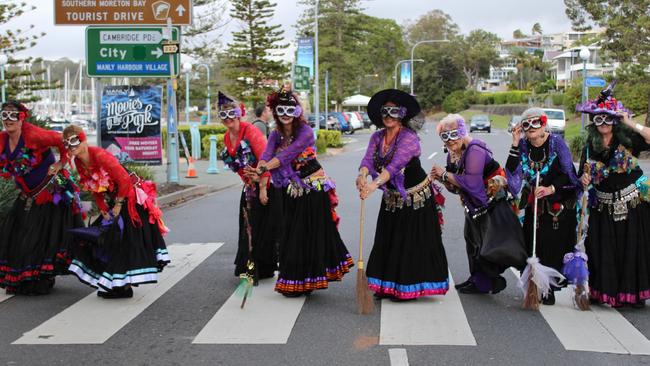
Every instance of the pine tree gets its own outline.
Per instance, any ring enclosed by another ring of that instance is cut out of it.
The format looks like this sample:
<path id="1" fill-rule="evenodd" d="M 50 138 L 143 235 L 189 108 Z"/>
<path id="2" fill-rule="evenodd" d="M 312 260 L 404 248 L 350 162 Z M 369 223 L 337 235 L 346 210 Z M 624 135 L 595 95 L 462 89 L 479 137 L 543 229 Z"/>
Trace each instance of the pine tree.
<path id="1" fill-rule="evenodd" d="M 6 95 L 7 99 L 18 99 L 24 102 L 33 101 L 39 99 L 31 93 L 36 90 L 46 89 L 47 86 L 40 76 L 45 71 L 41 68 L 35 66 L 40 64 L 42 60 L 39 58 L 19 58 L 16 54 L 35 46 L 37 40 L 45 35 L 45 33 L 36 33 L 34 24 L 27 29 L 8 29 L 6 24 L 16 18 L 24 15 L 30 11 L 35 9 L 35 7 L 13 1 L 0 1 L 0 36 L 0 54 L 5 54 L 8 58 L 8 63 L 5 67 L 5 73 Z"/>
<path id="2" fill-rule="evenodd" d="M 233 32 L 233 42 L 228 45 L 227 54 L 228 60 L 226 74 L 231 80 L 230 92 L 244 100 L 249 101 L 255 104 L 265 100 L 267 94 L 273 90 L 273 86 L 268 84 L 274 81 L 280 81 L 286 76 L 288 69 L 281 61 L 277 60 L 288 45 L 281 43 L 283 39 L 281 25 L 270 25 L 269 20 L 273 17 L 276 4 L 266 0 L 233 0 L 230 16 L 240 22 L 242 29 L 237 32 Z"/>

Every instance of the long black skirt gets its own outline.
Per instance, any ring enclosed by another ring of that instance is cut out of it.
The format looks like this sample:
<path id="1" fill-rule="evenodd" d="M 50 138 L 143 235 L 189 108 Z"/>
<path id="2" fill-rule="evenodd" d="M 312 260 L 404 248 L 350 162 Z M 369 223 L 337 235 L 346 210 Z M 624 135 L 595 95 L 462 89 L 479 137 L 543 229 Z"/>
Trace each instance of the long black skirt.
<path id="1" fill-rule="evenodd" d="M 383 199 L 377 222 L 374 243 L 369 259 L 366 272 L 370 289 L 380 295 L 387 295 L 402 299 L 410 299 L 424 296 L 445 294 L 449 288 L 447 260 L 441 237 L 441 230 L 433 195 L 424 201 L 422 207 L 415 209 L 411 206 L 405 205 L 394 210 L 386 210 L 386 203 Z"/>
<path id="2" fill-rule="evenodd" d="M 627 220 L 615 222 L 606 209 L 601 212 L 594 208 L 590 211 L 588 235 L 585 243 L 588 257 L 590 296 L 595 300 L 615 306 L 619 306 L 626 303 L 633 304 L 650 298 L 650 203 L 642 202 L 634 208 L 629 208 Z"/>
<path id="3" fill-rule="evenodd" d="M 84 226 L 81 215 L 73 213 L 73 209 L 70 204 L 58 203 L 32 204 L 30 208 L 26 210 L 26 199 L 20 195 L 15 201 L 9 214 L 2 224 L 0 231 L 0 287 L 5 288 L 10 292 L 16 292 L 23 288 L 33 287 L 34 283 L 41 280 L 68 273 L 67 269 L 70 262 L 70 249 L 73 244 L 73 237 L 67 230 Z"/>
<path id="4" fill-rule="evenodd" d="M 283 189 L 284 228 L 285 232 L 280 243 L 279 273 L 275 288 L 278 292 L 286 294 L 296 294 L 309 292 L 315 290 L 328 288 L 328 282 L 335 281 L 340 281 L 354 264 L 352 258 L 342 240 L 333 217 L 333 211 L 330 196 L 335 194 L 333 190 L 327 191 L 313 189 L 297 197 L 293 197 Z"/>
<path id="5" fill-rule="evenodd" d="M 252 236 L 252 258 L 249 258 L 249 241 L 246 224 L 244 218 L 244 210 L 247 209 L 247 205 L 244 191 L 243 190 L 240 198 L 239 219 L 239 230 L 238 249 L 235 260 L 235 277 L 246 272 L 246 265 L 249 259 L 253 259 L 257 274 L 261 278 L 273 277 L 277 267 L 277 252 L 278 242 L 276 234 L 276 225 L 277 218 L 282 217 L 276 215 L 273 205 L 277 205 L 278 197 L 273 190 L 268 190 L 269 200 L 268 205 L 262 205 L 258 197 L 251 198 L 249 211 L 249 222 L 251 226 Z"/>
<path id="6" fill-rule="evenodd" d="M 526 262 L 526 256 L 523 230 L 517 217 L 511 209 L 509 203 L 505 200 L 498 201 L 484 214 L 475 218 L 470 217 L 468 213 L 465 214 L 464 234 L 470 271 L 473 276 L 480 273 L 490 278 L 497 277 L 510 266 L 523 270 Z"/>
<path id="7" fill-rule="evenodd" d="M 158 225 L 149 222 L 149 213 L 140 205 L 136 204 L 136 209 L 142 222 L 142 226 L 136 226 L 132 223 L 128 208 L 128 200 L 126 200 L 120 214 L 123 224 L 123 231 L 117 221 L 111 224 L 95 243 L 84 240 L 78 240 L 73 251 L 73 259 L 69 269 L 73 273 L 83 282 L 95 288 L 99 287 L 108 291 L 126 286 L 157 282 L 157 275 L 170 260 L 165 243 Z M 102 218 L 100 217 L 91 224 L 96 227 L 101 225 Z"/>
<path id="8" fill-rule="evenodd" d="M 538 215 L 538 222 L 536 254 L 539 259 L 541 264 L 553 268 L 562 274 L 563 259 L 565 254 L 573 252 L 576 241 L 576 232 L 577 222 L 575 206 L 566 208 L 559 214 L 555 227 L 553 217 L 545 211 Z M 524 224 L 523 225 L 526 242 L 526 249 L 529 256 L 532 256 L 533 238 L 533 223 L 534 219 L 532 207 L 528 207 L 525 212 Z M 540 200 L 540 213 L 542 200 Z"/>

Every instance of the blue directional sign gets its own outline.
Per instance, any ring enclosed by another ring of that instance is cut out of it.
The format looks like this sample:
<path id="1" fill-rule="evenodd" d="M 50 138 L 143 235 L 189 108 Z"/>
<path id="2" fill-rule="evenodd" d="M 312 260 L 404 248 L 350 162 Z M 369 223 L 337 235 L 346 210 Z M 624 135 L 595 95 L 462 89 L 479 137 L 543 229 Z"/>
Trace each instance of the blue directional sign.
<path id="1" fill-rule="evenodd" d="M 588 87 L 604 87 L 606 86 L 606 82 L 604 79 L 596 77 L 587 77 L 585 80 L 585 85 Z"/>
<path id="2" fill-rule="evenodd" d="M 164 27 L 87 27 L 86 32 L 86 56 L 87 72 L 89 76 L 94 77 L 106 76 L 139 77 L 167 77 L 171 76 L 170 64 L 170 56 L 164 53 L 165 46 L 167 41 L 177 43 L 179 39 L 179 32 L 177 27 L 172 29 L 172 39 L 168 40 L 163 38 Z M 178 54 L 171 56 L 174 60 L 174 74 L 178 74 L 180 58 Z"/>

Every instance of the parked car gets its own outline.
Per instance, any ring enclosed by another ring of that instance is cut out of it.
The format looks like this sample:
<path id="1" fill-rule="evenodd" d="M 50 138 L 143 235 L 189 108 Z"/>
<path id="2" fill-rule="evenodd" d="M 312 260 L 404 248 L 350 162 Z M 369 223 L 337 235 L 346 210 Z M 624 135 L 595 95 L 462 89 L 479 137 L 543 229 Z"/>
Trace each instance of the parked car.
<path id="1" fill-rule="evenodd" d="M 512 115 L 508 125 L 508 127 L 507 131 L 510 133 L 515 126 L 521 121 L 521 116 L 519 115 Z"/>
<path id="2" fill-rule="evenodd" d="M 361 113 L 363 125 L 364 128 L 370 128 L 370 127 L 372 124 L 372 122 L 369 117 L 367 112 L 363 112 Z"/>
<path id="3" fill-rule="evenodd" d="M 546 109 L 545 107 L 544 111 L 548 118 L 547 127 L 546 127 L 549 132 L 563 136 L 564 136 L 565 132 L 566 123 L 566 119 L 564 110 L 560 109 Z"/>
<path id="4" fill-rule="evenodd" d="M 344 112 L 344 113 L 348 118 L 348 123 L 350 124 L 352 131 L 357 131 L 355 130 L 363 129 L 363 123 L 359 117 L 357 116 L 356 112 Z"/>
<path id="5" fill-rule="evenodd" d="M 483 131 L 487 131 L 487 133 L 491 133 L 491 122 L 490 118 L 486 115 L 475 115 L 471 117 L 470 122 L 470 132 L 476 131 L 478 130 Z"/>
<path id="6" fill-rule="evenodd" d="M 324 113 L 319 113 L 319 128 L 321 129 L 336 130 L 340 130 L 340 126 L 338 121 L 335 117 L 328 113 L 327 120 L 327 127 L 325 122 L 326 118 Z M 311 128 L 315 128 L 315 114 L 310 114 L 306 117 Z"/>
<path id="7" fill-rule="evenodd" d="M 340 128 L 341 131 L 347 134 L 350 134 L 354 132 L 347 121 L 344 114 L 340 112 L 333 112 L 332 111 L 331 116 L 337 119 L 339 124 Z"/>

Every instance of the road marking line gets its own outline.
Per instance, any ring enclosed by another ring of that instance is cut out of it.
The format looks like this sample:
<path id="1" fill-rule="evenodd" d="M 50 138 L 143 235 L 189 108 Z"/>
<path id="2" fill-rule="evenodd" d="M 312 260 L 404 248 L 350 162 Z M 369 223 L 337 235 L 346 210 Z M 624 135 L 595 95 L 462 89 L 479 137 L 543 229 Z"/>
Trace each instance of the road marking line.
<path id="1" fill-rule="evenodd" d="M 274 291 L 275 279 L 266 279 L 261 281 L 258 286 L 253 289 L 252 297 L 246 301 L 244 310 L 240 308 L 242 297 L 234 292 L 196 337 L 192 343 L 197 344 L 286 344 L 305 301 L 305 296 L 294 298 L 287 298 Z"/>
<path id="2" fill-rule="evenodd" d="M 404 303 L 382 300 L 381 308 L 380 345 L 465 345 L 476 346 L 476 342 L 470 327 L 461 302 L 450 274 L 449 276 L 450 288 L 445 296 L 422 297 L 414 301 Z"/>
<path id="3" fill-rule="evenodd" d="M 358 152 L 365 151 L 366 149 L 365 147 L 361 147 L 361 148 L 356 149 L 353 151 Z"/>
<path id="4" fill-rule="evenodd" d="M 67 308 L 61 312 L 25 334 L 11 344 L 103 344 L 128 323 L 136 317 L 219 248 L 224 243 L 210 243 L 200 244 L 196 243 L 185 245 L 172 245 L 168 247 L 172 261 L 163 272 L 159 273 L 159 282 L 155 284 L 139 286 L 134 293 L 134 297 L 130 299 L 121 299 L 109 300 L 98 298 L 95 292 Z"/>
<path id="5" fill-rule="evenodd" d="M 13 295 L 9 295 L 2 293 L 4 294 L 0 294 L 0 303 L 1 303 L 13 297 Z"/>
<path id="6" fill-rule="evenodd" d="M 605 353 L 640 355 L 650 355 L 650 341 L 616 310 L 605 306 L 591 306 L 591 311 L 580 311 L 574 307 L 570 288 L 566 288 L 555 292 L 556 302 L 553 306 L 540 305 L 540 312 L 566 350 L 585 351 Z M 512 272 L 518 277 L 517 272 L 511 268 Z"/>
<path id="7" fill-rule="evenodd" d="M 430 160 L 434 158 L 438 153 L 439 152 L 433 152 L 432 154 L 428 156 L 428 160 Z"/>
<path id="8" fill-rule="evenodd" d="M 406 349 L 400 348 L 392 348 L 394 349 L 389 349 L 390 365 L 393 366 L 409 366 L 408 358 Z"/>

